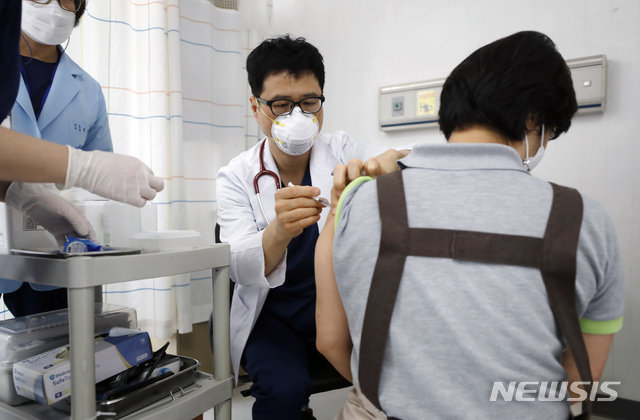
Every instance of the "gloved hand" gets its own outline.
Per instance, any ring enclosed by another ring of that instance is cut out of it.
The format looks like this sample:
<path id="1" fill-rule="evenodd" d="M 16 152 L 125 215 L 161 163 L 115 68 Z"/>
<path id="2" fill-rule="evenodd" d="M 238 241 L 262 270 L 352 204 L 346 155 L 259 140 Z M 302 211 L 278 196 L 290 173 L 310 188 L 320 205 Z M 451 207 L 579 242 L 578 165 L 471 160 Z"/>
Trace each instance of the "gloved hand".
<path id="1" fill-rule="evenodd" d="M 97 236 L 92 226 L 86 217 L 73 204 L 61 197 L 47 190 L 40 184 L 13 182 L 7 190 L 5 198 L 6 205 L 26 213 L 54 236 L 59 246 L 62 247 L 65 241 L 65 235 L 71 235 L 90 239 L 96 243 Z"/>
<path id="2" fill-rule="evenodd" d="M 147 200 L 151 200 L 165 187 L 162 179 L 154 175 L 151 169 L 134 157 L 120 154 L 97 151 L 86 152 L 67 146 L 69 150 L 69 156 L 66 180 L 64 186 L 58 185 L 61 190 L 75 186 L 82 188 L 106 198 L 141 207 L 145 205 Z"/>

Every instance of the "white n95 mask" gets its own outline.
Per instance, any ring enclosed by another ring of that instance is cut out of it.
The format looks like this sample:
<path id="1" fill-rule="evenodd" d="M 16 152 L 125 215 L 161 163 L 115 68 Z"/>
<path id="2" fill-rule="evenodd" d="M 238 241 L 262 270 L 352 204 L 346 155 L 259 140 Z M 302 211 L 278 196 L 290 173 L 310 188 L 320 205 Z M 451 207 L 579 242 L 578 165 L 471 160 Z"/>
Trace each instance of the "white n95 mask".
<path id="1" fill-rule="evenodd" d="M 57 45 L 62 43 L 69 38 L 75 23 L 75 13 L 62 9 L 57 1 L 52 1 L 47 4 L 41 4 L 33 2 L 29 0 L 23 0 L 22 5 L 22 12 L 21 29 L 31 38 L 37 42 L 47 45 Z"/>
<path id="2" fill-rule="evenodd" d="M 544 143 L 544 136 L 545 128 L 543 123 L 542 125 L 540 141 L 540 145 L 534 157 L 529 158 L 529 147 L 527 134 L 525 132 L 525 158 L 522 164 L 526 167 L 527 171 L 533 170 L 541 161 L 545 152 Z"/>
<path id="3" fill-rule="evenodd" d="M 312 114 L 304 114 L 299 107 L 295 107 L 290 115 L 277 117 L 273 122 L 271 131 L 272 137 L 275 141 L 276 145 L 285 153 L 294 156 L 301 155 L 310 150 L 319 131 L 319 123 L 317 117 Z"/>

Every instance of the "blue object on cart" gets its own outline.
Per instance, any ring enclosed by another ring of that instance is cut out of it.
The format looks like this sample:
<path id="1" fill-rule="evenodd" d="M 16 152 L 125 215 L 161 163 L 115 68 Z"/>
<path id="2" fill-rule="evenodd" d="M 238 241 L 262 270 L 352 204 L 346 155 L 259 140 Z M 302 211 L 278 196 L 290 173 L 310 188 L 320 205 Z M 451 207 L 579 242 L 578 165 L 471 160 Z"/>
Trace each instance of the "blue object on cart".
<path id="1" fill-rule="evenodd" d="M 66 236 L 67 240 L 64 244 L 64 252 L 67 253 L 89 252 L 102 251 L 102 245 L 96 244 L 89 239 L 85 239 L 79 238 L 72 236 Z"/>

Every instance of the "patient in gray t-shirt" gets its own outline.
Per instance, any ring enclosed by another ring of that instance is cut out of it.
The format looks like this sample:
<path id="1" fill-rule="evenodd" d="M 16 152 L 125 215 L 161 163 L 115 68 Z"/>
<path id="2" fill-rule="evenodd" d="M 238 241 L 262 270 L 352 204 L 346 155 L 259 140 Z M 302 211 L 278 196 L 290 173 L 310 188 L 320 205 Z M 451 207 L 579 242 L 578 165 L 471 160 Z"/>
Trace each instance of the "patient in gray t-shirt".
<path id="1" fill-rule="evenodd" d="M 319 350 L 355 387 L 338 419 L 362 418 L 441 419 L 568 419 L 569 410 L 568 396 L 583 396 L 566 390 L 568 383 L 581 380 L 552 313 L 540 269 L 427 257 L 410 257 L 406 259 L 385 348 L 378 392 L 379 408 L 360 392 L 361 333 L 374 268 L 379 255 L 381 228 L 376 181 L 354 180 L 361 170 L 357 161 L 334 170 L 335 231 L 329 220 L 316 245 L 317 321 Z M 531 176 L 530 171 L 538 163 L 550 141 L 568 130 L 577 107 L 570 72 L 551 40 L 540 32 L 521 32 L 482 47 L 461 63 L 446 80 L 441 97 L 440 127 L 449 144 L 415 146 L 407 158 L 400 159 L 409 227 L 474 231 L 543 238 L 553 198 L 551 184 Z M 615 333 L 621 328 L 624 303 L 622 270 L 613 224 L 601 205 L 582 195 L 583 209 L 576 260 L 576 310 L 590 358 L 593 381 L 599 381 Z M 376 167 L 379 174 L 395 168 L 368 164 L 363 168 Z"/>

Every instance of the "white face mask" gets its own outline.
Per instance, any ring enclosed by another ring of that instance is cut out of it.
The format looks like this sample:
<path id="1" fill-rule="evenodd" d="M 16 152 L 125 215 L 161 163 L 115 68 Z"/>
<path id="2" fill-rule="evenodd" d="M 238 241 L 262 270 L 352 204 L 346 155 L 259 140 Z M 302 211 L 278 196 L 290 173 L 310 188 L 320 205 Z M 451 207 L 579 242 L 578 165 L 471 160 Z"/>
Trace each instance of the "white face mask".
<path id="1" fill-rule="evenodd" d="M 288 116 L 278 116 L 274 121 L 265 114 L 273 123 L 271 131 L 272 137 L 280 150 L 289 155 L 296 156 L 303 154 L 310 150 L 319 131 L 319 123 L 317 117 L 312 114 L 304 114 L 299 107 L 294 107 L 294 110 Z M 262 108 L 259 106 L 262 112 Z"/>
<path id="2" fill-rule="evenodd" d="M 545 151 L 544 144 L 544 136 L 545 128 L 543 123 L 542 125 L 540 141 L 540 145 L 536 154 L 536 155 L 529 159 L 529 147 L 527 134 L 525 132 L 525 158 L 522 164 L 526 167 L 527 171 L 533 170 L 541 161 L 543 157 Z"/>
<path id="3" fill-rule="evenodd" d="M 47 4 L 40 4 L 27 0 L 23 0 L 21 28 L 30 38 L 39 43 L 47 45 L 57 45 L 62 43 L 68 39 L 73 29 L 75 22 L 75 13 L 68 11 L 62 9 L 57 1 L 52 1 Z"/>

